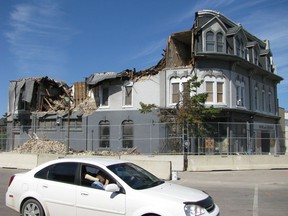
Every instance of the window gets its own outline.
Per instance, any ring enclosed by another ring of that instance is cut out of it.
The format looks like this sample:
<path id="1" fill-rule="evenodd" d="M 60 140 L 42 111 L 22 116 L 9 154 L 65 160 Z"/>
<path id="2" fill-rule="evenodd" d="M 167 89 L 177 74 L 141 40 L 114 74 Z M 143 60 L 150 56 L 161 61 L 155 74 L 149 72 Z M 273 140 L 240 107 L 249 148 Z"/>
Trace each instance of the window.
<path id="1" fill-rule="evenodd" d="M 236 55 L 239 56 L 240 56 L 241 51 L 240 44 L 240 40 L 237 36 L 236 38 Z"/>
<path id="2" fill-rule="evenodd" d="M 129 106 L 132 105 L 132 86 L 125 86 L 125 91 L 124 96 L 125 94 L 124 99 L 124 104 L 125 106 Z"/>
<path id="3" fill-rule="evenodd" d="M 101 121 L 99 124 L 99 143 L 100 141 L 99 146 L 101 148 L 109 148 L 110 146 L 110 126 L 109 121 L 105 120 L 106 121 Z"/>
<path id="4" fill-rule="evenodd" d="M 259 59 L 258 55 L 259 55 L 257 47 L 255 47 L 254 50 L 254 64 L 258 65 L 258 57 Z"/>
<path id="5" fill-rule="evenodd" d="M 189 77 L 185 77 L 179 78 L 180 77 L 175 77 L 170 80 L 171 84 L 171 102 L 172 104 L 176 104 L 180 102 L 183 98 L 189 94 L 190 96 L 190 88 L 188 85 L 188 83 Z"/>
<path id="6" fill-rule="evenodd" d="M 223 35 L 221 32 L 218 32 L 217 35 L 217 52 L 224 52 L 224 48 Z"/>
<path id="7" fill-rule="evenodd" d="M 223 101 L 223 83 L 221 82 L 217 82 L 217 103 L 222 103 Z"/>
<path id="8" fill-rule="evenodd" d="M 268 110 L 271 114 L 272 110 L 272 95 L 271 90 L 269 90 L 268 95 Z"/>
<path id="9" fill-rule="evenodd" d="M 238 78 L 236 81 L 236 105 L 239 106 L 245 106 L 244 101 L 245 103 L 245 84 L 243 79 L 241 80 Z"/>
<path id="10" fill-rule="evenodd" d="M 225 41 L 224 34 L 221 32 L 214 33 L 214 32 L 210 30 L 211 31 L 206 32 L 205 37 L 206 38 L 202 40 L 205 41 L 205 46 L 207 47 L 203 48 L 208 52 L 225 52 L 225 46 L 224 48 Z"/>
<path id="11" fill-rule="evenodd" d="M 243 58 L 245 58 L 245 52 L 244 43 L 242 39 L 240 39 L 240 45 L 241 55 L 239 55 Z"/>
<path id="12" fill-rule="evenodd" d="M 208 102 L 213 102 L 213 82 L 209 81 L 207 81 L 206 84 L 206 93 L 208 94 L 207 101 Z"/>
<path id="13" fill-rule="evenodd" d="M 266 59 L 267 71 L 271 72 L 272 70 L 272 68 L 271 59 L 269 55 L 266 57 Z"/>
<path id="14" fill-rule="evenodd" d="M 49 166 L 39 171 L 35 174 L 35 178 L 39 178 L 44 179 L 61 182 L 66 183 L 74 184 L 77 168 L 78 164 L 76 163 L 70 162 L 72 163 L 60 163 Z"/>
<path id="15" fill-rule="evenodd" d="M 122 148 L 132 148 L 133 146 L 133 121 L 129 120 L 122 122 Z"/>
<path id="16" fill-rule="evenodd" d="M 208 95 L 206 103 L 222 104 L 225 103 L 224 96 L 225 90 L 224 92 L 225 84 L 225 79 L 223 78 L 209 77 L 205 77 L 205 90 Z"/>
<path id="17" fill-rule="evenodd" d="M 102 89 L 101 95 L 102 97 L 101 100 L 102 98 L 101 102 L 101 106 L 108 106 L 109 91 L 109 90 L 108 86 L 102 86 L 101 91 Z"/>
<path id="18" fill-rule="evenodd" d="M 189 82 L 185 82 L 183 83 L 182 84 L 183 93 L 182 94 L 183 100 L 184 102 L 186 98 L 186 100 L 190 98 L 191 90 Z"/>
<path id="19" fill-rule="evenodd" d="M 253 106 L 255 106 L 255 110 L 258 110 L 259 108 L 259 98 L 258 94 L 259 94 L 258 86 L 256 83 L 254 90 L 254 101 L 255 105 Z"/>
<path id="20" fill-rule="evenodd" d="M 262 93 L 262 110 L 265 111 L 265 90 L 263 86 Z"/>
<path id="21" fill-rule="evenodd" d="M 214 37 L 214 33 L 212 31 L 208 31 L 206 34 L 206 51 L 214 51 L 215 42 Z"/>
<path id="22" fill-rule="evenodd" d="M 70 117 L 69 121 L 69 125 L 70 129 L 81 129 L 82 127 L 82 118 L 72 119 Z M 68 119 L 66 118 L 62 120 L 62 128 L 68 128 Z"/>
<path id="23" fill-rule="evenodd" d="M 252 48 L 248 48 L 247 56 L 247 60 L 252 63 L 253 63 L 253 49 Z"/>
<path id="24" fill-rule="evenodd" d="M 40 118 L 39 120 L 39 124 L 38 127 L 42 129 L 55 129 L 56 127 L 56 119 L 44 119 Z"/>
<path id="25" fill-rule="evenodd" d="M 178 103 L 180 100 L 180 94 L 179 83 L 172 83 L 172 103 Z"/>

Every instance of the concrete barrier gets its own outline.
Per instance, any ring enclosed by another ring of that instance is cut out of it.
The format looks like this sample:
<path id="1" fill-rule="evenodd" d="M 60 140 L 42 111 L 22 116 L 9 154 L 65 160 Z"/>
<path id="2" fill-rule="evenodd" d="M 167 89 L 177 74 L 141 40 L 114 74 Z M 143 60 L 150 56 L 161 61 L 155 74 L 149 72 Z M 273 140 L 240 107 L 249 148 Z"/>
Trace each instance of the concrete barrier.
<path id="1" fill-rule="evenodd" d="M 138 160 L 128 160 L 131 162 L 145 169 L 150 172 L 156 176 L 161 179 L 170 180 L 171 178 L 171 162 L 167 161 L 156 161 Z"/>
<path id="2" fill-rule="evenodd" d="M 125 160 L 129 160 L 137 161 L 135 160 L 152 161 L 162 161 L 171 162 L 171 170 L 174 171 L 184 171 L 184 156 L 182 155 L 122 155 L 121 154 L 120 159 Z"/>
<path id="3" fill-rule="evenodd" d="M 217 155 L 213 155 L 209 156 L 205 155 L 192 155 L 188 157 L 188 167 L 187 171 L 202 171 L 225 170 L 245 170 L 266 169 L 288 169 L 288 155 L 229 155 L 225 156 Z"/>
<path id="4" fill-rule="evenodd" d="M 47 154 L 28 154 L 8 153 L 0 153 L 0 167 L 5 168 L 29 169 L 31 169 L 39 165 L 52 160 L 60 158 L 69 157 L 84 157 L 82 156 L 67 155 Z M 121 159 L 132 162 L 142 167 L 161 179 L 170 180 L 171 176 L 171 161 L 164 161 L 150 160 L 152 161 L 145 160 L 141 160 L 132 158 Z M 107 157 L 112 158 L 119 159 L 119 155 L 115 157 Z M 102 156 L 86 156 L 89 157 L 104 157 Z"/>
<path id="5" fill-rule="evenodd" d="M 225 170 L 242 170 L 265 169 L 288 169 L 288 155 L 188 155 L 188 166 L 187 171 L 202 171 Z M 132 162 L 146 169 L 161 179 L 171 179 L 171 172 L 184 171 L 184 161 L 182 155 L 155 155 L 150 156 L 146 155 L 121 155 L 120 159 Z M 45 162 L 63 157 L 76 157 L 69 155 L 67 156 L 63 155 L 41 154 L 29 154 L 7 153 L 0 153 L 0 167 L 8 168 L 31 169 Z M 119 159 L 119 156 L 113 158 Z M 94 156 L 98 158 L 102 156 Z"/>
<path id="6" fill-rule="evenodd" d="M 1 153 L 0 156 L 0 167 L 6 168 L 25 169 L 31 169 L 37 166 L 38 160 L 38 156 L 35 154 L 27 154 L 9 153 Z"/>

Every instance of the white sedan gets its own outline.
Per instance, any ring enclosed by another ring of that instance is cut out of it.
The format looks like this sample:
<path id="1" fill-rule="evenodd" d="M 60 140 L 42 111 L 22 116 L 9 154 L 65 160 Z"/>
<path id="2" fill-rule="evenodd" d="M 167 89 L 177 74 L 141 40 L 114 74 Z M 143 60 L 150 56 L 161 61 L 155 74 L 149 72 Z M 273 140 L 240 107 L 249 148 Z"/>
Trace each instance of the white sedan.
<path id="1" fill-rule="evenodd" d="M 6 205 L 18 212 L 23 216 L 109 216 L 113 215 L 142 216 L 199 216 L 215 216 L 219 215 L 219 209 L 210 196 L 202 191 L 178 185 L 161 180 L 142 168 L 132 163 L 119 160 L 92 158 L 66 158 L 48 162 L 37 167 L 25 173 L 20 173 L 11 177 L 6 195 Z"/>

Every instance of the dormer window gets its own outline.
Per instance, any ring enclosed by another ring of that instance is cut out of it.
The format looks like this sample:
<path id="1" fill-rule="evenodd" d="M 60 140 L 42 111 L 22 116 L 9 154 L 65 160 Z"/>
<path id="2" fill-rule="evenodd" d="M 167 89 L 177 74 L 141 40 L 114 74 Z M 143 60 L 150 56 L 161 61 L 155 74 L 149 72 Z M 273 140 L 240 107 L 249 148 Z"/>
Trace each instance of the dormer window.
<path id="1" fill-rule="evenodd" d="M 205 36 L 206 38 L 205 37 L 206 44 L 205 42 L 206 47 L 206 49 L 205 47 L 206 52 L 225 52 L 225 48 L 224 46 L 225 44 L 224 35 L 223 33 L 219 31 L 220 32 L 214 33 L 214 32 L 210 30 L 211 31 L 206 32 Z"/>
<path id="2" fill-rule="evenodd" d="M 267 63 L 267 69 L 270 73 L 272 70 L 271 57 L 269 56 L 266 57 L 266 63 L 267 61 L 266 65 Z"/>
<path id="3" fill-rule="evenodd" d="M 218 32 L 217 35 L 217 52 L 224 52 L 224 47 L 223 34 L 220 32 Z"/>
<path id="4" fill-rule="evenodd" d="M 242 58 L 245 58 L 245 53 L 244 44 L 243 40 L 238 37 L 236 37 L 236 55 Z"/>
<path id="5" fill-rule="evenodd" d="M 208 31 L 206 34 L 206 51 L 212 51 L 213 53 L 214 49 L 215 43 L 214 37 L 214 33 L 212 31 Z"/>
<path id="6" fill-rule="evenodd" d="M 254 47 L 254 64 L 258 65 L 259 63 L 259 53 L 257 47 Z"/>

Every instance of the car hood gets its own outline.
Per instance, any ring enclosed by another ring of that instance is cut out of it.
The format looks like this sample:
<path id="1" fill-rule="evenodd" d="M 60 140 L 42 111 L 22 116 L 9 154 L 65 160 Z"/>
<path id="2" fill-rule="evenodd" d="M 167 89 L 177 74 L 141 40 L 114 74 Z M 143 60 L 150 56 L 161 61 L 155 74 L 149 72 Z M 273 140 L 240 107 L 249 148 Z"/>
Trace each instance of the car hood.
<path id="1" fill-rule="evenodd" d="M 185 202 L 195 202 L 206 199 L 208 196 L 205 192 L 195 189 L 179 185 L 172 183 L 167 182 L 155 187 L 147 189 L 146 190 L 150 195 L 151 193 L 159 198 L 161 197 L 166 198 L 172 199 L 176 201 Z"/>

